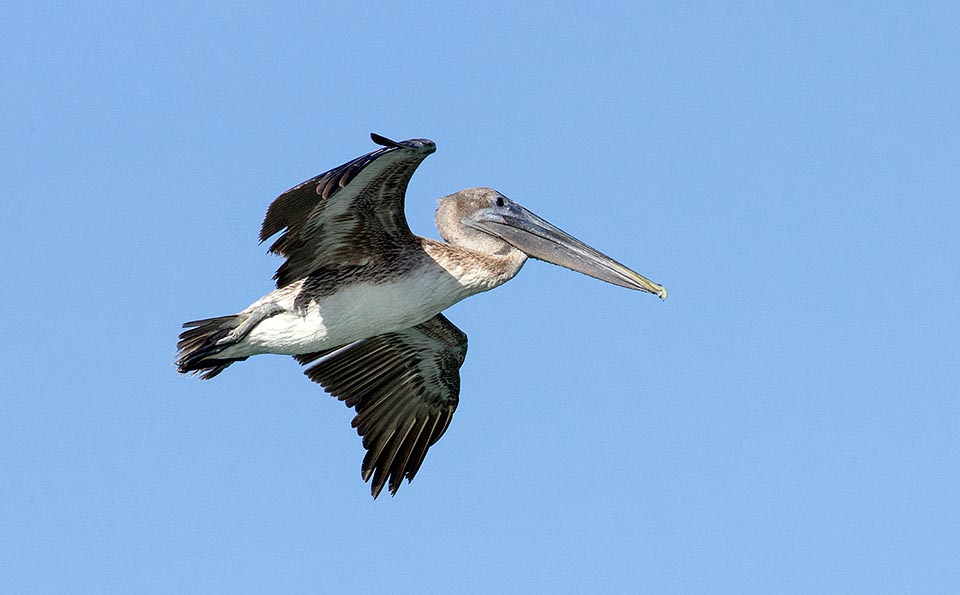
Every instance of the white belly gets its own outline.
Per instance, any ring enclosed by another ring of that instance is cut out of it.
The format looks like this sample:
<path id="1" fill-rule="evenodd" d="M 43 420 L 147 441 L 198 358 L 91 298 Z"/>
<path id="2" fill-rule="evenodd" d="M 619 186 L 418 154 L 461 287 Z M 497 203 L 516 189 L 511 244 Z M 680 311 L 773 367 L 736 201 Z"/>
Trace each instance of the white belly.
<path id="1" fill-rule="evenodd" d="M 305 312 L 300 313 L 290 304 L 282 304 L 288 310 L 263 320 L 238 344 L 224 351 L 227 355 L 240 356 L 268 353 L 291 355 L 309 353 L 350 343 L 359 339 L 407 328 L 425 321 L 474 292 L 465 287 L 450 275 L 431 276 L 427 278 L 402 277 L 395 282 L 386 284 L 345 284 L 333 294 L 321 298 L 319 302 L 311 302 Z M 267 295 L 259 304 L 270 299 Z M 292 295 L 286 298 L 292 303 Z"/>

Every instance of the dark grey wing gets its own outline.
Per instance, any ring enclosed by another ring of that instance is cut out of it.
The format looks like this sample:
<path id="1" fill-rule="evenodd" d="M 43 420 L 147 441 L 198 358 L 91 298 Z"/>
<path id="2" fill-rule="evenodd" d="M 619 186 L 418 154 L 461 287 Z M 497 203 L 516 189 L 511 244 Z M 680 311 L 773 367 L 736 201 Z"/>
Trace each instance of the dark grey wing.
<path id="1" fill-rule="evenodd" d="M 328 266 L 364 266 L 376 257 L 389 257 L 392 251 L 398 252 L 417 244 L 404 216 L 404 196 L 410 178 L 425 157 L 436 150 L 435 144 L 426 138 L 396 142 L 372 133 L 371 138 L 383 147 L 309 180 L 281 194 L 269 206 L 260 233 L 261 242 L 285 229 L 269 250 L 286 258 L 274 276 L 280 288 L 306 276 L 316 269 Z"/>
<path id="2" fill-rule="evenodd" d="M 357 412 L 351 424 L 357 429 L 367 452 L 361 465 L 364 482 L 372 478 L 371 491 L 375 499 L 388 481 L 390 494 L 395 494 L 405 476 L 409 482 L 416 475 L 428 450 L 446 431 L 458 403 L 460 384 L 459 370 L 465 358 L 467 347 L 467 336 L 442 315 L 438 314 L 430 320 L 402 331 L 387 333 L 358 341 L 335 351 L 296 357 L 303 364 L 323 358 L 305 371 L 307 376 Z"/>

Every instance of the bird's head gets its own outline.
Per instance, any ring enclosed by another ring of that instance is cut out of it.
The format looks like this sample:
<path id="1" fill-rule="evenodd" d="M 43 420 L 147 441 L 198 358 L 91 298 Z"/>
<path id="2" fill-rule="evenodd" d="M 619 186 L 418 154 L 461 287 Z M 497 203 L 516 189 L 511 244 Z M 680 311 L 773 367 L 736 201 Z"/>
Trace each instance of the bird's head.
<path id="1" fill-rule="evenodd" d="M 573 237 L 492 188 L 478 187 L 463 190 L 440 199 L 436 215 L 436 224 L 443 238 L 450 244 L 464 247 L 486 254 L 506 255 L 517 249 L 528 256 L 567 268 L 619 286 L 651 293 L 665 299 L 667 294 L 666 289 Z"/>

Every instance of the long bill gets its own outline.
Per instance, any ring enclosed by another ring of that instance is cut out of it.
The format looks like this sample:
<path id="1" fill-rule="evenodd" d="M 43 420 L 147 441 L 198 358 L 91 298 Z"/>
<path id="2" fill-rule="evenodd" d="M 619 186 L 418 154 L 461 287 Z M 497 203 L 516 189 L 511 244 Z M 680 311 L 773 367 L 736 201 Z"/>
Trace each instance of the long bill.
<path id="1" fill-rule="evenodd" d="M 511 200 L 503 209 L 480 211 L 476 216 L 462 221 L 466 224 L 501 238 L 531 257 L 567 268 L 615 285 L 651 293 L 663 299 L 667 297 L 666 288 L 648 279 L 606 255 L 587 245 Z"/>

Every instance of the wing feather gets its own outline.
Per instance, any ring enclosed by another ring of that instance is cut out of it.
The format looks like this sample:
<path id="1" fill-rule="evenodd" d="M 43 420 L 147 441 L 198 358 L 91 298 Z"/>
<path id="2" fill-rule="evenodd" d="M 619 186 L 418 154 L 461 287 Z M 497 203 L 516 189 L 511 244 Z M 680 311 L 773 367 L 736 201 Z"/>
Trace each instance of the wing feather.
<path id="1" fill-rule="evenodd" d="M 375 257 L 387 258 L 415 245 L 415 239 L 406 222 L 404 214 L 404 197 L 409 180 L 423 159 L 437 148 L 429 139 L 413 139 L 399 142 L 389 141 L 378 135 L 371 135 L 374 140 L 385 146 L 304 182 L 278 196 L 269 206 L 260 231 L 261 242 L 283 231 L 268 250 L 286 258 L 274 276 L 279 288 L 301 279 L 318 269 L 363 265 Z"/>
<path id="2" fill-rule="evenodd" d="M 422 464 L 428 450 L 446 431 L 459 400 L 459 370 L 465 358 L 467 346 L 466 335 L 439 313 L 430 320 L 410 328 L 361 340 L 327 354 L 305 371 L 308 377 L 358 412 L 351 423 L 361 437 L 366 452 L 361 468 L 363 480 L 371 482 L 371 492 L 376 498 L 385 486 L 395 495 L 403 479 L 412 480 Z"/>

